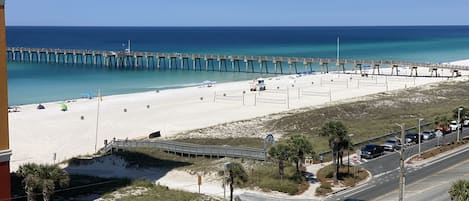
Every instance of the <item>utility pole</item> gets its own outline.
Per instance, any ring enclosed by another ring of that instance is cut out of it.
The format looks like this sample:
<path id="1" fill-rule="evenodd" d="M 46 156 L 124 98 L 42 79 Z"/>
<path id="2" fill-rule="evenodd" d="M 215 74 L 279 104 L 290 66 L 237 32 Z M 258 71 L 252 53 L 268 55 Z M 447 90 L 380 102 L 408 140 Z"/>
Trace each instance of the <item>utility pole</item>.
<path id="1" fill-rule="evenodd" d="M 395 124 L 401 128 L 401 140 L 400 159 L 400 171 L 399 190 L 399 201 L 404 201 L 404 193 L 405 179 L 404 158 L 405 137 L 405 125 L 403 124 L 397 124 L 397 123 Z"/>
<path id="2" fill-rule="evenodd" d="M 461 111 L 464 109 L 461 107 L 459 108 L 458 109 L 458 115 L 457 128 L 456 126 L 457 130 L 457 142 L 461 141 L 460 140 L 460 134 L 461 130 L 460 132 L 462 126 L 461 123 Z"/>
<path id="3" fill-rule="evenodd" d="M 425 120 L 423 118 L 419 118 L 418 121 L 418 144 L 419 142 L 418 147 L 418 152 L 420 158 L 421 155 L 421 134 L 422 136 L 421 131 L 421 121 Z"/>

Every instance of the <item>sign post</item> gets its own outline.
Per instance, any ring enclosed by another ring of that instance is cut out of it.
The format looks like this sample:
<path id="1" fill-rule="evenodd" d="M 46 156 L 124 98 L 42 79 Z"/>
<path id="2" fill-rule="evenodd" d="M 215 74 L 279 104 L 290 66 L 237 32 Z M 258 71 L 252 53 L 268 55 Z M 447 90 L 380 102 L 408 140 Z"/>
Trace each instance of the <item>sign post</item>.
<path id="1" fill-rule="evenodd" d="M 200 195 L 200 187 L 202 184 L 202 178 L 199 174 L 198 177 L 198 191 Z"/>

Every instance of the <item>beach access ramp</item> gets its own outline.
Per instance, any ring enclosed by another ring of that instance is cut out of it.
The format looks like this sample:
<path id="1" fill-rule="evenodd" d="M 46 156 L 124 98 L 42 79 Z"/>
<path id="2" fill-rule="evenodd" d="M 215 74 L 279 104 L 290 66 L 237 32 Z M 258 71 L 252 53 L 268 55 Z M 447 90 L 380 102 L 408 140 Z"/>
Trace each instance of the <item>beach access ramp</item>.
<path id="1" fill-rule="evenodd" d="M 258 160 L 265 161 L 267 153 L 264 149 L 244 147 L 223 146 L 217 145 L 204 145 L 196 144 L 165 140 L 152 141 L 132 140 L 113 140 L 100 150 L 101 153 L 107 153 L 113 150 L 139 148 L 152 148 L 171 153 L 180 154 L 183 156 L 191 156 L 198 157 L 196 156 L 215 157 L 219 158 L 222 157 L 241 158 Z"/>

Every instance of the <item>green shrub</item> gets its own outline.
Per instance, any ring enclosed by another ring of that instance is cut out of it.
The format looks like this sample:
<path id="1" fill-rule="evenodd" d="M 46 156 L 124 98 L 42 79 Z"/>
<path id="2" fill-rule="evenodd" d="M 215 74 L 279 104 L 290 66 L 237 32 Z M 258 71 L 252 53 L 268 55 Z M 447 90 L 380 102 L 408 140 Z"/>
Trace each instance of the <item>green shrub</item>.
<path id="1" fill-rule="evenodd" d="M 269 189 L 267 190 L 277 191 L 290 194 L 291 195 L 295 195 L 298 191 L 298 184 L 292 181 L 284 179 L 285 180 L 279 180 L 272 178 L 263 178 L 263 180 L 259 182 L 259 187 L 263 189 Z"/>
<path id="2" fill-rule="evenodd" d="M 149 188 L 153 188 L 155 185 L 154 183 L 148 180 L 144 179 L 136 179 L 138 180 L 133 180 L 131 184 L 132 186 L 141 187 Z"/>
<path id="3" fill-rule="evenodd" d="M 327 189 L 332 189 L 330 184 L 328 183 L 321 183 L 320 188 Z"/>

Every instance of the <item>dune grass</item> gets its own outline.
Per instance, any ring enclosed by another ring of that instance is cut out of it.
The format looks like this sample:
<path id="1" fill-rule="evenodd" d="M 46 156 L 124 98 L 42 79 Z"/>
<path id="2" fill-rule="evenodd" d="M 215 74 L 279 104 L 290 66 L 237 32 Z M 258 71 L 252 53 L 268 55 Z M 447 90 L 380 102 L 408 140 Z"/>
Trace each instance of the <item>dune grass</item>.
<path id="1" fill-rule="evenodd" d="M 327 138 L 318 135 L 321 127 L 326 121 L 335 120 L 342 121 L 349 129 L 349 133 L 353 133 L 353 142 L 358 142 L 365 141 L 370 138 L 383 135 L 399 129 L 394 123 L 403 123 L 408 127 L 412 127 L 417 126 L 417 118 L 424 118 L 426 122 L 434 122 L 435 117 L 441 115 L 447 115 L 451 118 L 453 109 L 462 106 L 469 106 L 469 81 L 464 82 L 454 82 L 442 83 L 430 88 L 413 88 L 393 93 L 382 93 L 375 95 L 369 100 L 338 104 L 322 108 L 309 110 L 292 114 L 278 119 L 267 122 L 267 126 L 272 127 L 276 130 L 286 134 L 287 136 L 293 134 L 303 134 L 309 137 L 314 146 L 316 152 L 327 150 L 328 148 Z M 432 129 L 434 125 L 424 128 L 425 129 Z"/>

